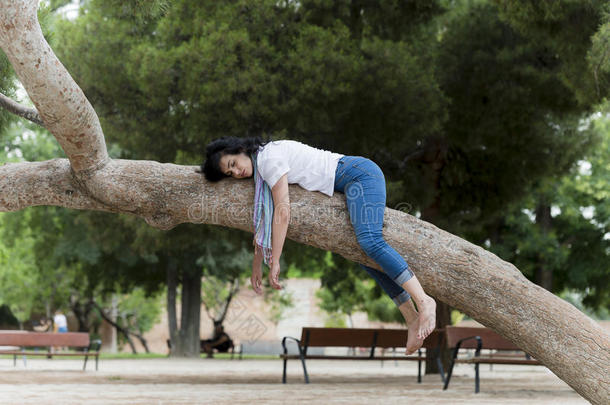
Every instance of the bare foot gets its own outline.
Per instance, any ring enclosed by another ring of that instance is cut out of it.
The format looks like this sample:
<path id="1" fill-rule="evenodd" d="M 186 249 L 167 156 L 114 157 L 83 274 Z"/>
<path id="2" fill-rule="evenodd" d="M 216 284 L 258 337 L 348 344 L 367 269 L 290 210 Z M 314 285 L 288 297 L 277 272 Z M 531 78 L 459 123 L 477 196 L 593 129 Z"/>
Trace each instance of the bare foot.
<path id="1" fill-rule="evenodd" d="M 409 355 L 415 353 L 418 349 L 422 347 L 424 339 L 418 338 L 419 322 L 420 317 L 418 316 L 416 319 L 407 325 L 408 329 L 408 336 L 406 346 L 406 354 Z"/>
<path id="2" fill-rule="evenodd" d="M 424 299 L 421 303 L 418 303 L 419 314 L 419 328 L 417 334 L 418 339 L 425 339 L 434 330 L 436 323 L 436 304 L 434 299 L 426 295 Z"/>

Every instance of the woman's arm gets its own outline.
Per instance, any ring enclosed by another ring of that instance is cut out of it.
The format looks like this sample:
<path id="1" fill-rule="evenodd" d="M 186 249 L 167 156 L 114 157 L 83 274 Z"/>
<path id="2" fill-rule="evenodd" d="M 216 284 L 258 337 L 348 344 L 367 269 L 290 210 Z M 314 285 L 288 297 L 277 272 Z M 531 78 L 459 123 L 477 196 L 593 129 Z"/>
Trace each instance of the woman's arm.
<path id="1" fill-rule="evenodd" d="M 290 205 L 288 188 L 287 175 L 285 174 L 278 180 L 271 190 L 274 203 L 274 211 L 272 229 L 272 257 L 271 270 L 269 276 L 272 287 L 277 289 L 281 289 L 279 282 L 279 278 L 280 268 L 279 263 L 287 231 L 288 225 L 290 221 Z"/>

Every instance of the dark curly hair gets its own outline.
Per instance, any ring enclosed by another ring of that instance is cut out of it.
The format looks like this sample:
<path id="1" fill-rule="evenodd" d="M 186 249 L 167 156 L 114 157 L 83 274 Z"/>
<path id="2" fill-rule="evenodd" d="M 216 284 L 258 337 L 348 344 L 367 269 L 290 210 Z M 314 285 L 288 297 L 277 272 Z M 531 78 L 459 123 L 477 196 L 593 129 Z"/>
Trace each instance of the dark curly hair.
<path id="1" fill-rule="evenodd" d="M 220 170 L 220 159 L 227 154 L 238 154 L 243 152 L 249 157 L 261 147 L 268 143 L 258 136 L 241 138 L 239 137 L 227 136 L 221 138 L 215 139 L 206 146 L 206 158 L 205 162 L 201 164 L 200 168 L 205 177 L 209 181 L 216 182 L 228 176 Z"/>

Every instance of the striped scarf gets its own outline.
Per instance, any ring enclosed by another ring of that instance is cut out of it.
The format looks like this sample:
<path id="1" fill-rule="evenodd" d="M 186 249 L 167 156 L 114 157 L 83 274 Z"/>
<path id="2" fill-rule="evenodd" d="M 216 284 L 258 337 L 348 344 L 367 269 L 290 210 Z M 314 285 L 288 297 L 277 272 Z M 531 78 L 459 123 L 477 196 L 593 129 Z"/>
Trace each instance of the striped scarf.
<path id="1" fill-rule="evenodd" d="M 274 208 L 274 204 L 271 189 L 263 179 L 258 171 L 256 162 L 257 152 L 251 155 L 253 166 L 253 176 L 255 184 L 254 207 L 253 220 L 255 233 L 253 242 L 256 249 L 262 250 L 264 263 L 270 266 L 272 255 L 272 224 Z"/>

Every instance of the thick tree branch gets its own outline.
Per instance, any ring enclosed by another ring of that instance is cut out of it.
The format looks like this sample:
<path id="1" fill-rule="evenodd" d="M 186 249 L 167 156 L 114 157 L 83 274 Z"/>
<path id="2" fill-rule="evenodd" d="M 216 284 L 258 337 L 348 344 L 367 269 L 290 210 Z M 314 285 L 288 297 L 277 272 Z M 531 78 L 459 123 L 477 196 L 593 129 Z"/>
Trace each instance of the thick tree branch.
<path id="1" fill-rule="evenodd" d="M 16 102 L 4 95 L 5 94 L 0 93 L 0 106 L 10 112 L 18 116 L 26 119 L 40 126 L 45 127 L 45 126 L 37 111 L 35 109 L 24 106 Z"/>
<path id="2" fill-rule="evenodd" d="M 403 212 L 386 209 L 383 237 L 405 257 L 427 291 L 432 295 L 492 328 L 541 361 L 559 376 L 594 402 L 601 403 L 610 393 L 607 371 L 610 367 L 610 337 L 600 326 L 568 303 L 530 282 L 511 264 L 483 249 Z M 81 190 L 71 174 L 67 161 L 59 159 L 50 162 L 10 164 L 0 167 L 0 210 L 15 210 L 30 205 L 51 205 L 129 213 L 143 217 L 149 224 L 166 229 L 183 222 L 216 224 L 252 232 L 253 182 L 229 179 L 216 183 L 207 183 L 193 166 L 182 166 L 145 161 L 115 160 L 95 173 L 98 198 L 94 199 Z M 297 242 L 336 252 L 350 260 L 380 269 L 360 248 L 350 223 L 344 196 L 338 193 L 332 198 L 291 185 L 290 189 L 291 199 L 291 221 L 287 236 Z"/>
<path id="3" fill-rule="evenodd" d="M 427 291 L 432 295 L 492 328 L 541 361 L 565 381 L 594 402 L 600 403 L 610 395 L 610 383 L 607 371 L 610 367 L 610 336 L 596 323 L 568 303 L 530 282 L 511 264 L 500 259 L 490 252 L 403 212 L 386 208 L 383 233 L 386 241 L 405 257 Z M 151 225 L 166 229 L 183 222 L 216 224 L 252 232 L 253 185 L 251 181 L 229 179 L 216 183 L 207 183 L 193 166 L 182 166 L 146 161 L 114 160 L 93 174 L 96 186 L 95 199 L 82 190 L 70 171 L 67 160 L 58 159 L 49 162 L 9 164 L 0 167 L 0 210 L 15 210 L 31 205 L 57 205 L 72 208 L 130 213 L 142 217 Z M 287 237 L 295 241 L 338 253 L 350 260 L 380 269 L 359 247 L 349 219 L 344 195 L 338 192 L 332 198 L 291 185 L 290 189 L 291 199 L 291 220 Z"/>
<path id="4" fill-rule="evenodd" d="M 71 162 L 72 168 L 77 174 L 84 171 L 93 170 L 105 164 L 108 158 L 105 142 L 99 120 L 93 108 L 81 90 L 58 59 L 44 38 L 37 19 L 38 0 L 0 0 L 0 14 L 2 18 L 0 25 L 0 47 L 4 50 L 16 73 L 40 115 L 45 126 L 56 138 Z"/>

